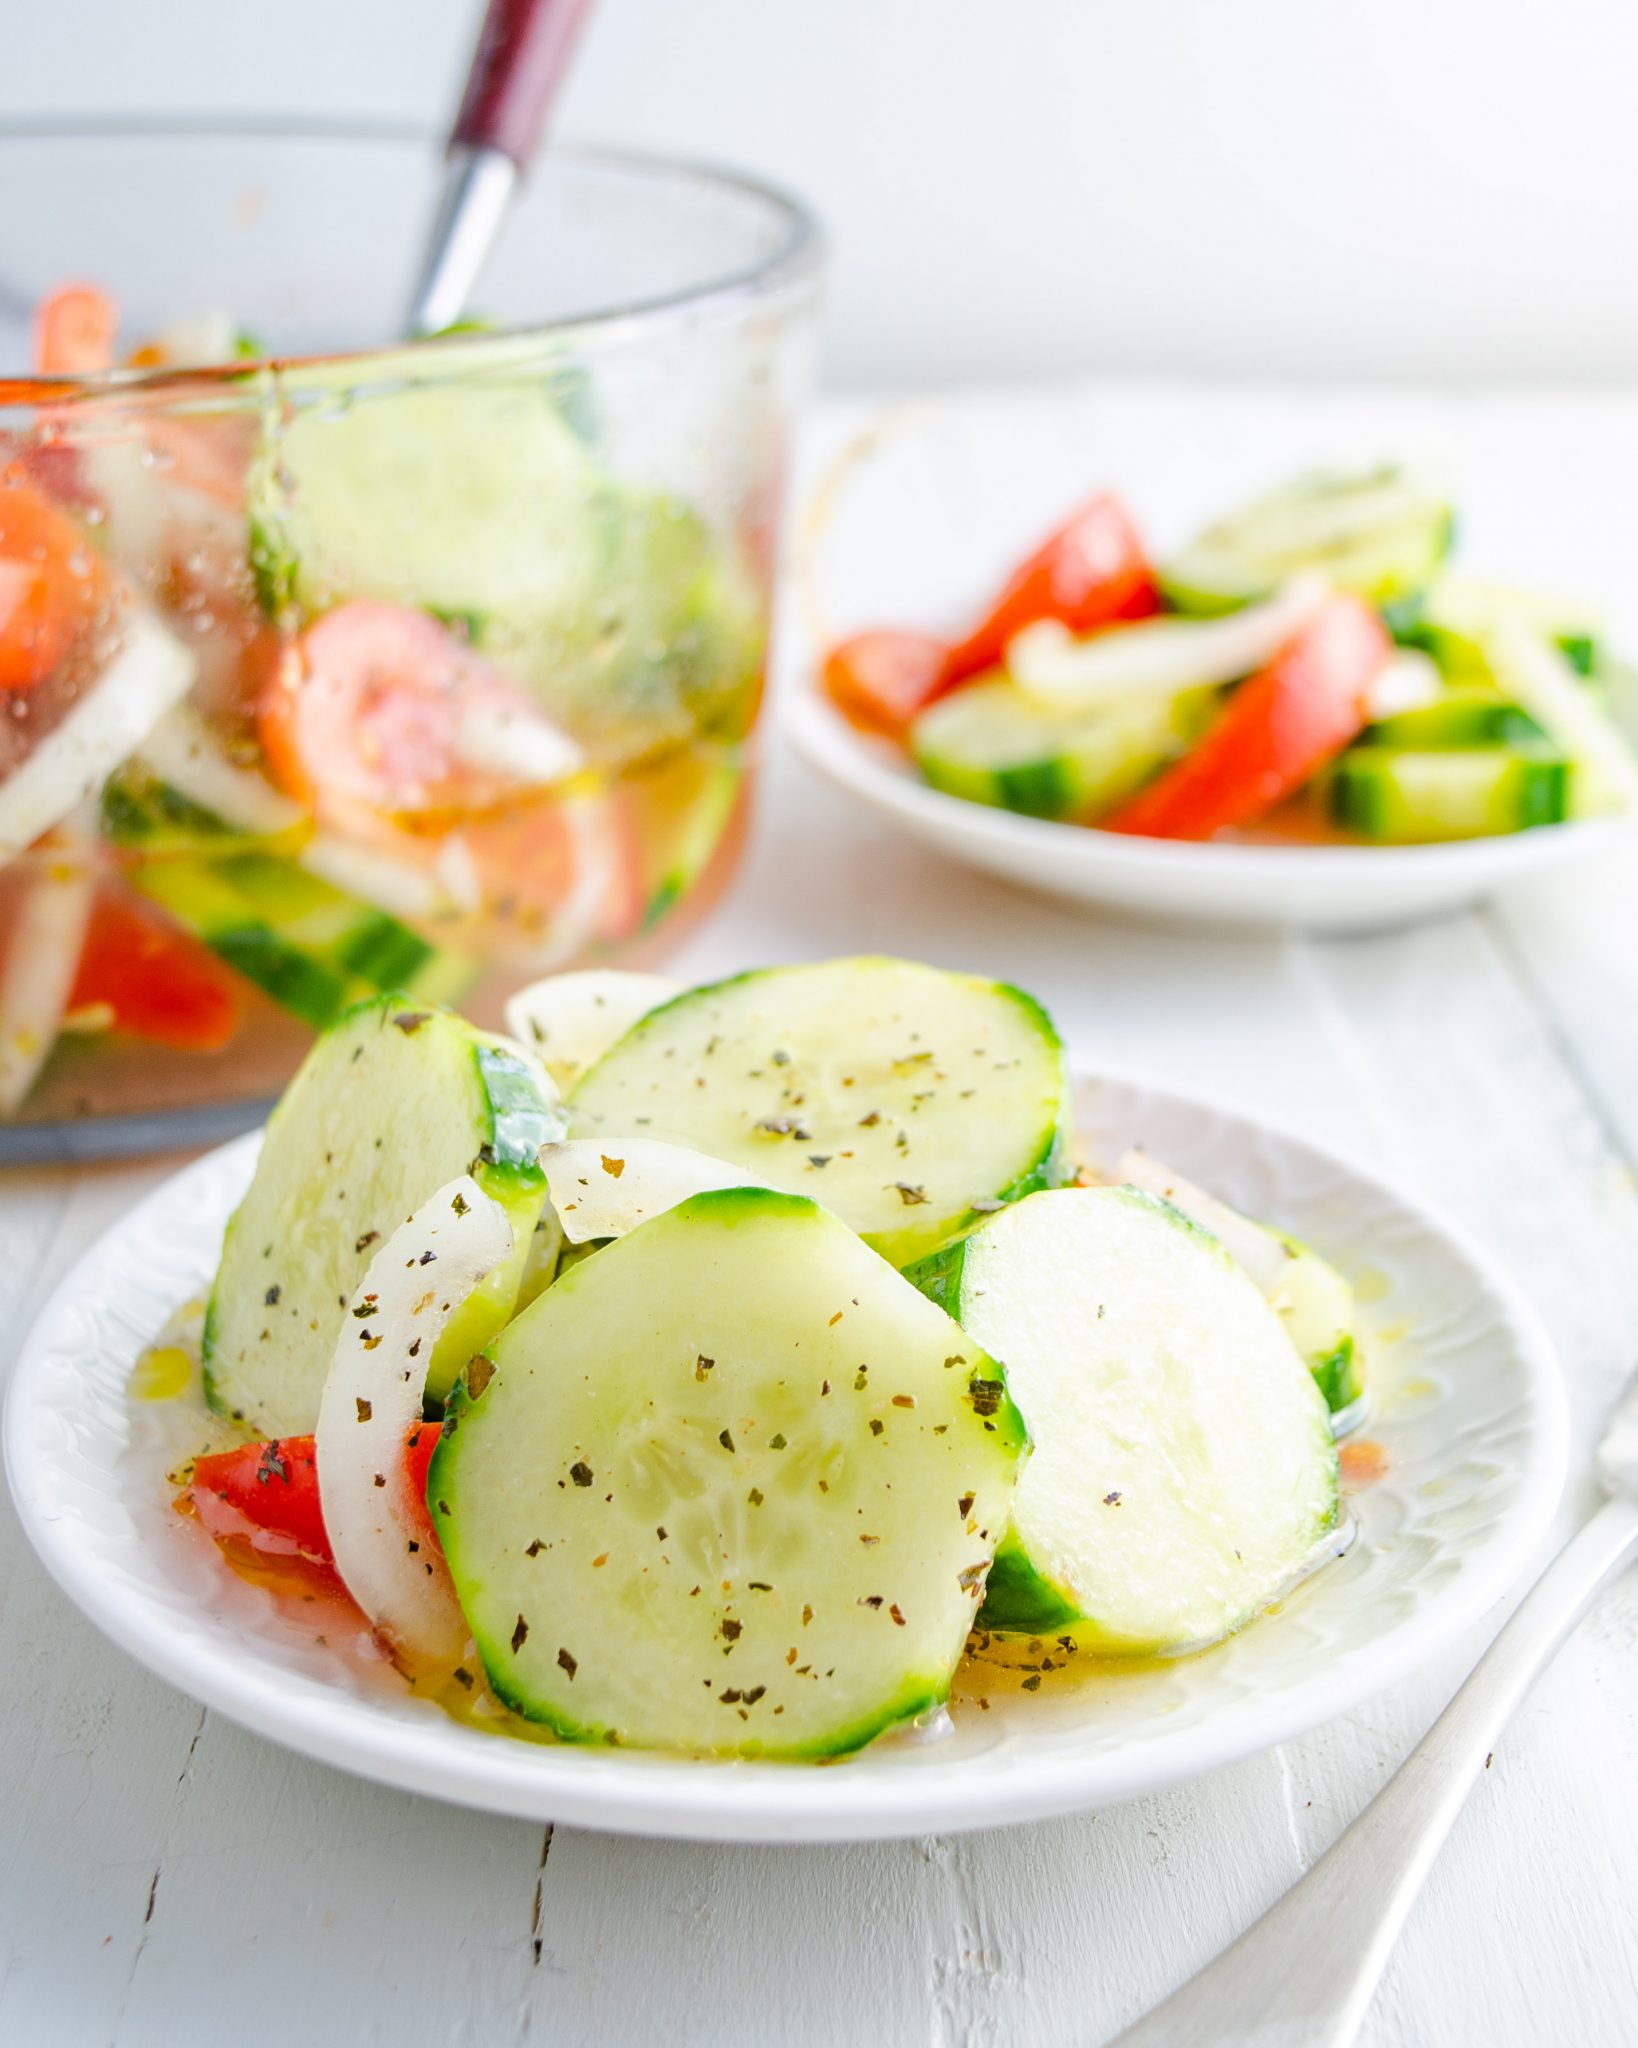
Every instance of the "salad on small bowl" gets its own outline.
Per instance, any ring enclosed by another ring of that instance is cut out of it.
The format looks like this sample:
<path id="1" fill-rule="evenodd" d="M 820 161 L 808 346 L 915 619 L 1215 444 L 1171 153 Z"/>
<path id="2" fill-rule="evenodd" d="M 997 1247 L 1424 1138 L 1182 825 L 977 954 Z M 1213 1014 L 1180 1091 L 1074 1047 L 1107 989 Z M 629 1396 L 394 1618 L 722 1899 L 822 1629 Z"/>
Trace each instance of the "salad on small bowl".
<path id="1" fill-rule="evenodd" d="M 797 736 L 817 765 L 954 850 L 1043 886 L 1133 907 L 1355 923 L 1460 899 L 1532 856 L 1495 843 L 1620 818 L 1638 802 L 1638 761 L 1620 721 L 1633 691 L 1590 609 L 1466 577 L 1451 567 L 1455 507 L 1410 470 L 1389 466 L 1359 473 L 1306 475 L 1215 521 L 1172 557 L 1155 560 L 1121 499 L 1103 491 L 1083 504 L 1014 569 L 962 633 L 866 629 L 822 649 L 822 702 L 798 705 Z M 875 765 L 898 760 L 891 782 Z"/>

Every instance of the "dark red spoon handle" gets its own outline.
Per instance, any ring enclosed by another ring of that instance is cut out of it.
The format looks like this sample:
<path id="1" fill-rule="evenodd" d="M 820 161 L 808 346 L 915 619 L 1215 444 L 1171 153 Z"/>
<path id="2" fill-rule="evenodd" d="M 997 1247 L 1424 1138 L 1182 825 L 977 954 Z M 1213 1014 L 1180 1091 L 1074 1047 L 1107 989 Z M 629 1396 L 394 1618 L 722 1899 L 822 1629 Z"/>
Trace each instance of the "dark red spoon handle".
<path id="1" fill-rule="evenodd" d="M 591 0 L 490 0 L 451 139 L 452 145 L 499 150 L 523 170 L 537 149 L 549 107 L 564 78 L 581 25 L 590 10 Z"/>

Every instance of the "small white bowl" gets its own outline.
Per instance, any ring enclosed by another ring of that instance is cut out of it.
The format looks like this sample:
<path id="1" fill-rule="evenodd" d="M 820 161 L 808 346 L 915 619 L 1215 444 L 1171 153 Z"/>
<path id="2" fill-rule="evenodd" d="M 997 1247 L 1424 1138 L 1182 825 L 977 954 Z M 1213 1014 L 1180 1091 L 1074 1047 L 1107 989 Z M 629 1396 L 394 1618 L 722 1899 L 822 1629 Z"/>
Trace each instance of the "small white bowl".
<path id="1" fill-rule="evenodd" d="M 1149 544 L 1163 556 L 1215 513 L 1306 467 L 1358 465 L 1394 455 L 1435 470 L 1478 469 L 1482 477 L 1462 520 L 1490 561 L 1541 562 L 1545 584 L 1563 575 L 1535 501 L 1513 503 L 1504 471 L 1485 478 L 1481 443 L 1461 451 L 1423 445 L 1427 437 L 1325 401 L 1266 403 L 1225 393 L 1073 388 L 930 400 L 833 420 L 799 547 L 800 633 L 781 706 L 784 729 L 807 762 L 833 783 L 955 859 L 1058 897 L 1153 920 L 1342 932 L 1381 928 L 1451 912 L 1525 876 L 1604 852 L 1630 832 L 1629 818 L 1547 826 L 1482 840 L 1408 847 L 1200 844 L 1141 839 L 1014 815 L 932 791 L 900 747 L 854 729 L 821 694 L 817 677 L 826 646 L 863 627 L 919 625 L 936 632 L 974 614 L 1045 531 L 1097 488 L 1111 489 L 1133 506 Z M 1611 695 L 1624 726 L 1638 736 L 1637 684 Z M 1608 563 L 1578 532 L 1576 559 Z"/>
<path id="2" fill-rule="evenodd" d="M 1410 847 L 1290 846 L 1170 842 L 1102 832 L 1098 828 L 1039 820 L 945 795 L 923 783 L 906 755 L 892 741 L 859 732 L 805 678 L 785 700 L 784 729 L 803 758 L 828 780 L 957 860 L 1051 895 L 1138 916 L 1175 922 L 1344 932 L 1385 928 L 1458 910 L 1512 881 L 1598 853 L 1632 831 L 1627 818 L 1538 827 L 1494 838 Z"/>

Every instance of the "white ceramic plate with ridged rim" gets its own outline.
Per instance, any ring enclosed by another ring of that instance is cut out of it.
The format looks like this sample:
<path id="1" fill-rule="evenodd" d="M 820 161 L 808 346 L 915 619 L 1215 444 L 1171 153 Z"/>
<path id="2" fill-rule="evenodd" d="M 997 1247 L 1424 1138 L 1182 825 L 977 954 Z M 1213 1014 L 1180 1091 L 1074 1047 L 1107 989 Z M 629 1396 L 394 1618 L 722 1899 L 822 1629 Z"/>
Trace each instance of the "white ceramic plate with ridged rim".
<path id="1" fill-rule="evenodd" d="M 1095 1161 L 1139 1142 L 1250 1212 L 1275 1219 L 1339 1259 L 1367 1294 L 1377 1408 L 1368 1430 L 1388 1470 L 1351 1500 L 1359 1530 L 1351 1550 L 1239 1636 L 1191 1659 L 1054 1676 L 1028 1696 L 971 1667 L 955 1712 L 950 1732 L 934 1740 L 888 1739 L 833 1767 L 727 1762 L 513 1741 L 453 1721 L 356 1645 L 328 1644 L 222 1565 L 207 1536 L 172 1511 L 165 1476 L 176 1442 L 126 1390 L 133 1362 L 174 1308 L 208 1283 L 227 1216 L 249 1179 L 258 1138 L 242 1138 L 196 1161 L 147 1198 L 88 1252 L 57 1290 L 25 1343 L 5 1405 L 5 1456 L 12 1489 L 29 1538 L 65 1591 L 110 1638 L 164 1679 L 245 1726 L 309 1756 L 382 1782 L 480 1809 L 626 1832 L 701 1839 L 785 1842 L 884 1838 L 994 1826 L 1122 1801 L 1247 1756 L 1349 1709 L 1423 1663 L 1510 1587 L 1543 1535 L 1563 1484 L 1567 1423 L 1552 1347 L 1529 1307 L 1467 1237 L 1402 1190 L 1299 1138 L 1137 1077 L 1107 1074 L 1078 1082 L 1080 1130 Z"/>
<path id="2" fill-rule="evenodd" d="M 1209 409 L 1110 406 L 1074 389 L 910 402 L 878 411 L 843 441 L 813 490 L 798 555 L 805 647 L 779 705 L 786 732 L 807 762 L 838 787 L 954 859 L 1041 892 L 1137 917 L 1207 925 L 1342 931 L 1384 928 L 1452 911 L 1523 878 L 1607 849 L 1630 820 L 1590 820 L 1472 841 L 1405 847 L 1183 843 L 1137 838 L 995 810 L 931 790 L 900 746 L 852 727 L 819 692 L 817 671 L 824 647 L 862 627 L 923 622 L 935 633 L 966 617 L 1066 510 L 1101 486 L 1129 495 L 1149 543 L 1164 557 L 1209 518 L 1302 468 L 1408 458 L 1440 473 L 1443 452 L 1393 445 L 1338 425 L 1315 443 L 1311 429 L 1258 412 L 1250 440 Z M 1626 730 L 1638 737 L 1638 689 L 1618 675 L 1610 699 Z"/>

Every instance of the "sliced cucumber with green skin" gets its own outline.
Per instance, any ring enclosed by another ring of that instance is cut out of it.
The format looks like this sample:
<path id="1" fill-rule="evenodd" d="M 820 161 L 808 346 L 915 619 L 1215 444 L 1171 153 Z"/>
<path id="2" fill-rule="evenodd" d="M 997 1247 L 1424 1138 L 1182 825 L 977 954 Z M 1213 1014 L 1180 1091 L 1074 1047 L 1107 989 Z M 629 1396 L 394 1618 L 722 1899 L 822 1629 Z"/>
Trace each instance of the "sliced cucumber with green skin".
<path id="1" fill-rule="evenodd" d="M 1300 1239 L 1249 1218 L 1141 1149 L 1132 1149 L 1120 1158 L 1109 1178 L 1162 1199 L 1215 1237 L 1249 1276 L 1283 1321 L 1295 1348 L 1308 1365 L 1334 1416 L 1353 1407 L 1365 1391 L 1364 1359 L 1356 1338 L 1356 1313 L 1353 1287 L 1340 1272 Z"/>
<path id="2" fill-rule="evenodd" d="M 317 1029 L 326 1027 L 354 1002 L 378 990 L 395 990 L 422 1001 L 455 1000 L 473 980 L 475 970 L 462 956 L 435 948 L 389 915 L 352 898 L 284 860 L 265 855 L 241 854 L 224 859 L 174 858 L 140 863 L 130 871 L 130 880 L 276 1002 Z"/>
<path id="3" fill-rule="evenodd" d="M 201 855 L 214 857 L 277 843 L 278 834 L 252 834 L 234 830 L 225 820 L 172 785 L 145 771 L 139 757 L 129 762 L 105 784 L 101 792 L 100 827 L 102 836 L 114 845 L 145 856 Z"/>
<path id="4" fill-rule="evenodd" d="M 1497 696 L 1491 688 L 1463 687 L 1450 689 L 1433 703 L 1376 720 L 1363 734 L 1363 744 L 1415 750 L 1456 749 L 1542 743 L 1547 737 L 1541 725 L 1520 706 Z"/>
<path id="5" fill-rule="evenodd" d="M 1217 693 L 1207 689 L 1138 700 L 1090 713 L 1057 712 L 1032 698 L 1003 676 L 952 692 L 920 715 L 910 727 L 909 747 L 926 782 L 949 795 L 1050 820 L 1096 814 L 1122 800 L 1196 739 L 1209 718 Z"/>
<path id="6" fill-rule="evenodd" d="M 462 623 L 475 646 L 527 684 L 546 710 L 608 766 L 622 765 L 707 731 L 733 740 L 749 729 L 760 683 L 766 606 L 737 553 L 691 507 L 666 495 L 623 488 L 603 473 L 555 408 L 543 377 L 390 388 L 339 402 L 323 391 L 271 426 L 251 479 L 251 561 L 262 606 L 273 618 L 308 617 L 348 598 L 367 598 L 413 606 Z"/>
<path id="7" fill-rule="evenodd" d="M 1638 760 L 1626 736 L 1602 709 L 1597 697 L 1557 647 L 1514 621 L 1505 621 L 1483 638 L 1486 665 L 1502 693 L 1515 699 L 1537 720 L 1572 764 L 1571 814 L 1577 817 L 1606 815 L 1638 805 Z"/>
<path id="8" fill-rule="evenodd" d="M 1567 757 L 1547 746 L 1502 746 L 1416 750 L 1362 744 L 1346 751 L 1334 764 L 1328 786 L 1329 815 L 1343 829 L 1378 843 L 1407 844 L 1451 841 L 1501 835 L 1566 820 L 1572 812 L 1573 769 Z"/>
<path id="9" fill-rule="evenodd" d="M 1454 541 L 1454 509 L 1438 493 L 1396 466 L 1356 475 L 1317 474 L 1300 478 L 1209 527 L 1161 572 L 1160 585 L 1170 605 L 1182 612 L 1209 616 L 1263 599 L 1285 579 L 1303 570 L 1321 570 L 1335 588 L 1353 591 L 1380 605 L 1394 606 L 1419 597 L 1434 578 Z"/>
<path id="10" fill-rule="evenodd" d="M 978 1346 L 814 1202 L 769 1190 L 735 1189 L 698 1195 L 574 1266 L 493 1341 L 485 1360 L 457 1386 L 428 1478 L 427 1501 L 491 1686 L 507 1704 L 568 1740 L 787 1758 L 837 1755 L 943 1703 L 972 1621 L 1027 1437 L 997 1368 Z"/>
<path id="11" fill-rule="evenodd" d="M 1576 673 L 1589 677 L 1601 663 L 1604 640 L 1604 622 L 1594 611 L 1574 601 L 1530 591 L 1454 577 L 1441 577 L 1429 592 L 1403 637 L 1432 655 L 1451 684 L 1490 685 L 1492 677 L 1485 641 L 1499 626 L 1510 623 L 1553 643 Z"/>
<path id="12" fill-rule="evenodd" d="M 641 929 L 651 930 L 685 899 L 708 866 L 724 836 L 745 789 L 744 765 L 737 746 L 714 764 L 704 786 L 690 808 L 688 819 L 666 870 L 643 912 Z"/>
<path id="13" fill-rule="evenodd" d="M 441 1183 L 467 1170 L 508 1213 L 515 1251 L 452 1317 L 435 1352 L 428 1395 L 440 1400 L 460 1366 L 507 1320 L 515 1301 L 547 1187 L 537 1159 L 540 1144 L 561 1134 L 562 1115 L 549 1079 L 528 1057 L 444 1012 L 383 996 L 353 1008 L 317 1043 L 274 1111 L 250 1189 L 229 1224 L 204 1326 L 205 1385 L 211 1406 L 267 1436 L 311 1431 L 341 1319 L 377 1245 Z"/>
<path id="14" fill-rule="evenodd" d="M 1297 1351 L 1307 1364 L 1334 1420 L 1352 1411 L 1364 1396 L 1366 1385 L 1365 1361 L 1356 1331 L 1357 1317 L 1354 1289 L 1342 1273 L 1301 1240 L 1284 1235 L 1280 1241 L 1289 1257 L 1269 1298 Z"/>
<path id="15" fill-rule="evenodd" d="M 250 480 L 251 558 L 264 608 L 274 617 L 319 612 L 344 599 L 368 597 L 486 621 L 491 615 L 542 617 L 577 603 L 607 565 L 611 488 L 552 406 L 542 383 L 474 378 L 338 398 L 322 390 L 298 393 L 293 416 L 272 416 Z"/>
<path id="16" fill-rule="evenodd" d="M 1074 1623 L 1080 1645 L 1116 1652 L 1172 1652 L 1194 1647 L 1233 1631 L 1279 1595 L 1310 1561 L 1337 1517 L 1337 1458 L 1326 1404 L 1275 1311 L 1221 1245 L 1167 1203 L 1129 1186 L 1042 1192 L 1004 1212 L 909 1275 L 1002 1364 L 1035 1446 L 1014 1495 L 1011 1524 L 993 1567 L 981 1622 L 1000 1631 L 1041 1632 Z"/>
<path id="17" fill-rule="evenodd" d="M 890 958 L 862 957 L 751 973 L 691 991 L 644 1016 L 579 1082 L 570 1100 L 576 1137 L 654 1136 L 745 1167 L 759 1180 L 821 1200 L 895 1266 L 923 1257 L 1001 1204 L 1063 1179 L 1069 1095 L 1062 1044 L 1036 1001 L 1008 985 Z"/>

